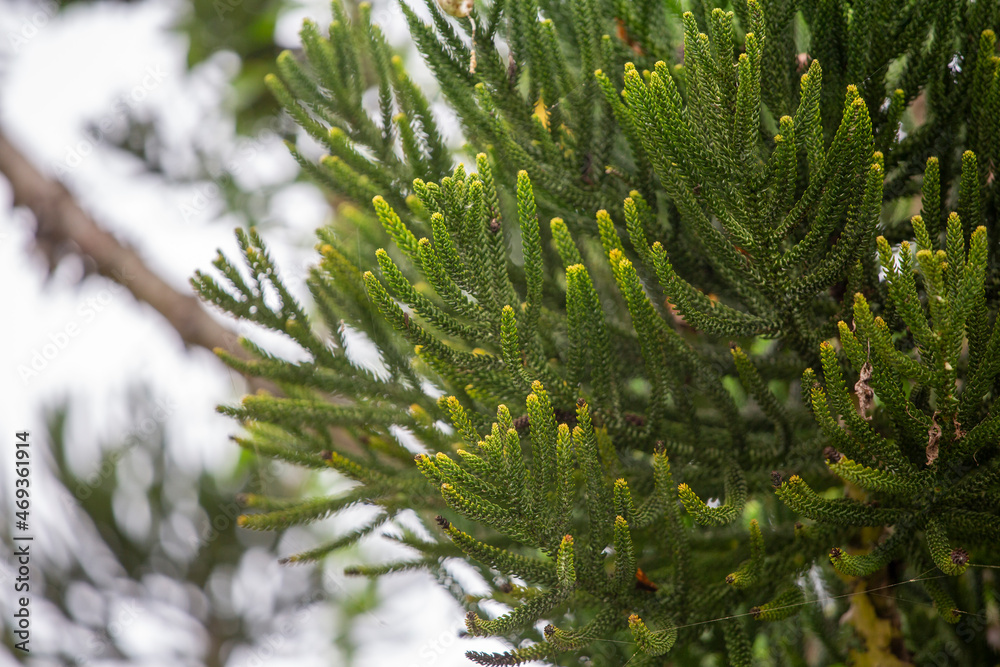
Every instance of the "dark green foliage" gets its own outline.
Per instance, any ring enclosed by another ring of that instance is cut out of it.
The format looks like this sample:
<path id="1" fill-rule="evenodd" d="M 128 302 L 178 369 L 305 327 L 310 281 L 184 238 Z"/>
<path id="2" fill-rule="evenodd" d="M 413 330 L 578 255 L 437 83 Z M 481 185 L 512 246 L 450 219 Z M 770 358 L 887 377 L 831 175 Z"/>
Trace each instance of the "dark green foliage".
<path id="1" fill-rule="evenodd" d="M 750 664 L 755 638 L 796 656 L 808 636 L 820 639 L 825 664 L 844 659 L 839 632 L 807 598 L 800 577 L 831 567 L 852 578 L 905 571 L 921 582 L 946 622 L 985 609 L 983 564 L 997 562 L 1000 422 L 995 406 L 1000 347 L 997 227 L 996 137 L 1000 137 L 1000 66 L 994 36 L 1000 9 L 981 2 L 735 2 L 731 10 L 696 1 L 689 13 L 670 3 L 571 1 L 482 5 L 452 22 L 430 2 L 431 26 L 403 5 L 414 39 L 462 124 L 476 171 L 453 165 L 428 106 L 362 5 L 355 20 L 338 4 L 328 38 L 306 23 L 304 59 L 283 53 L 270 86 L 287 111 L 330 153 L 316 164 L 291 148 L 308 173 L 350 204 L 319 234 L 321 261 L 310 277 L 314 323 L 284 289 L 257 233 L 239 235 L 250 277 L 221 256 L 216 264 L 227 285 L 199 273 L 194 282 L 205 299 L 292 338 L 310 361 L 288 363 L 247 342 L 259 361 L 230 363 L 276 383 L 283 396 L 255 396 L 226 411 L 248 424 L 243 444 L 272 457 L 336 471 L 359 483 L 343 496 L 272 507 L 244 519 L 250 526 L 279 528 L 361 502 L 383 509 L 357 539 L 410 508 L 436 529 L 433 541 L 399 538 L 420 553 L 412 560 L 352 570 L 369 576 L 420 567 L 449 582 L 442 560 L 460 554 L 481 572 L 510 612 L 492 619 L 454 584 L 471 635 L 503 636 L 515 648 L 504 654 L 469 653 L 480 664 L 505 665 L 529 661 L 657 664 L 652 655 L 694 665 L 710 654 L 726 654 L 732 664 Z M 347 352 L 361 332 L 379 348 L 381 370 L 373 373 Z M 779 644 L 783 619 L 804 610 L 804 629 L 791 644 Z M 423 448 L 413 463 L 398 429 L 410 430 Z M 364 90 L 377 90 L 378 112 L 362 108 Z M 981 637 L 963 649 L 969 661 L 986 651 Z M 906 638 L 922 650 L 941 629 Z M 929 563 L 955 580 L 928 580 Z M 497 38 L 510 45 L 510 60 L 499 57 Z M 936 622 L 914 611 L 912 628 Z"/>

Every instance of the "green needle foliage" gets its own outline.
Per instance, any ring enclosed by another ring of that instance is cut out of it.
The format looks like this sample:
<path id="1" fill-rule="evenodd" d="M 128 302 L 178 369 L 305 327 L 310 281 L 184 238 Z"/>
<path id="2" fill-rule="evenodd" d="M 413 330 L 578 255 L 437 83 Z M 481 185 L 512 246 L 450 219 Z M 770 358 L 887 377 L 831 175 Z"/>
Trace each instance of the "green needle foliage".
<path id="1" fill-rule="evenodd" d="M 289 145 L 300 165 L 340 204 L 336 221 L 318 231 L 320 261 L 309 274 L 310 307 L 291 296 L 257 231 L 239 231 L 242 265 L 219 254 L 216 277 L 198 273 L 192 282 L 203 298 L 229 313 L 283 334 L 302 348 L 304 361 L 290 362 L 245 339 L 253 362 L 221 354 L 236 370 L 271 381 L 276 389 L 221 409 L 246 424 L 239 445 L 258 454 L 345 477 L 355 485 L 337 496 L 301 499 L 250 498 L 245 527 L 272 530 L 316 520 L 358 503 L 378 508 L 369 524 L 292 560 L 313 561 L 382 529 L 403 511 L 415 511 L 431 533 L 389 532 L 414 555 L 399 562 L 356 566 L 350 573 L 375 576 L 416 568 L 430 571 L 466 609 L 468 635 L 503 637 L 512 647 L 503 654 L 468 653 L 479 664 L 662 664 L 664 654 L 676 664 L 800 664 L 807 644 L 815 665 L 866 655 L 867 664 L 910 664 L 953 644 L 955 664 L 987 664 L 989 649 L 983 622 L 959 646 L 947 624 L 997 611 L 991 565 L 1000 564 L 1000 244 L 1000 109 L 999 4 L 967 0 L 781 1 L 516 0 L 466 6 L 427 0 L 430 23 L 403 3 L 412 36 L 468 142 L 454 154 L 445 143 L 429 98 L 388 45 L 365 3 L 355 10 L 335 2 L 328 32 L 306 21 L 301 54 L 283 53 L 266 85 L 324 153 Z M 904 583 L 926 607 L 879 607 L 903 641 L 874 639 L 857 612 L 836 623 L 855 592 Z M 446 569 L 451 558 L 467 560 L 492 588 L 486 598 L 468 596 Z M 351 352 L 362 338 L 378 349 L 375 362 Z M 507 606 L 494 617 L 480 603 L 487 599 Z"/>

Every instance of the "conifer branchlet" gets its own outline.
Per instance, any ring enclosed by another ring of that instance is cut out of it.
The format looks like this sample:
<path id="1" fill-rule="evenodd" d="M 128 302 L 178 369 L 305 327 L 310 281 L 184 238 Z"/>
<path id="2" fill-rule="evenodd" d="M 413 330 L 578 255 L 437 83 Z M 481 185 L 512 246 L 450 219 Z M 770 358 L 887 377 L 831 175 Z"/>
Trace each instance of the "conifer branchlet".
<path id="1" fill-rule="evenodd" d="M 222 356 L 242 372 L 270 380 L 283 395 L 257 395 L 221 410 L 246 424 L 239 445 L 262 456 L 354 480 L 351 490 L 328 498 L 276 499 L 247 494 L 244 527 L 274 530 L 318 520 L 357 503 L 380 508 L 370 523 L 289 561 L 313 561 L 391 526 L 402 511 L 414 510 L 433 537 L 394 536 L 419 553 L 412 559 L 349 570 L 368 577 L 421 568 L 450 583 L 445 559 L 461 556 L 494 586 L 488 596 L 509 608 L 495 618 L 453 584 L 470 635 L 500 637 L 512 647 L 507 653 L 468 653 L 478 665 L 514 665 L 529 662 L 619 664 L 669 654 L 676 664 L 749 663 L 757 648 L 782 636 L 782 622 L 801 611 L 828 665 L 846 659 L 802 583 L 824 570 L 862 578 L 905 568 L 949 624 L 987 607 L 980 563 L 997 563 L 1000 538 L 1000 415 L 996 404 L 1000 364 L 1000 60 L 997 49 L 1000 9 L 988 2 L 792 2 L 741 0 L 721 8 L 697 1 L 682 15 L 668 3 L 582 1 L 428 5 L 430 24 L 403 3 L 411 35 L 459 122 L 471 153 L 452 153 L 429 99 L 362 4 L 355 13 L 337 0 L 328 32 L 306 21 L 301 54 L 283 53 L 266 85 L 326 156 L 288 145 L 305 173 L 342 202 L 335 221 L 318 231 L 320 260 L 308 277 L 309 307 L 294 299 L 257 230 L 237 232 L 243 266 L 219 254 L 216 278 L 199 272 L 192 283 L 207 302 L 291 339 L 305 360 L 292 363 L 245 339 L 254 362 Z M 378 349 L 374 364 L 352 352 L 362 338 Z M 912 629 L 909 644 L 932 647 L 928 633 Z M 983 655 L 981 641 L 962 649 L 973 665 Z"/>

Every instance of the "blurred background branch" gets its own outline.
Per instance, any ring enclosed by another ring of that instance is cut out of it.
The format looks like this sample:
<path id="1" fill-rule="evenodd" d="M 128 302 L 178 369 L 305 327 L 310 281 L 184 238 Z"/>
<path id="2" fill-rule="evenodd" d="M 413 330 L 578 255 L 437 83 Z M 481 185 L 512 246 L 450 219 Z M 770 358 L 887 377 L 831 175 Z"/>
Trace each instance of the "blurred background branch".
<path id="1" fill-rule="evenodd" d="M 296 49 L 302 17 L 331 18 L 328 0 L 0 0 L 0 279 L 6 285 L 4 347 L 0 360 L 0 432 L 30 429 L 37 458 L 32 483 L 37 489 L 33 529 L 44 538 L 32 563 L 33 644 L 30 656 L 14 653 L 6 596 L 0 596 L 0 664 L 53 665 L 296 665 L 465 664 L 452 602 L 423 575 L 403 575 L 393 580 L 397 603 L 384 607 L 377 583 L 341 575 L 345 563 L 386 558 L 386 539 L 375 534 L 355 552 L 328 559 L 318 567 L 279 565 L 279 558 L 313 548 L 355 528 L 350 516 L 272 535 L 236 528 L 239 492 L 277 496 L 323 495 L 347 483 L 330 473 L 319 477 L 264 461 L 226 439 L 236 430 L 214 407 L 236 401 L 248 386 L 233 386 L 231 371 L 204 353 L 218 347 L 246 359 L 238 338 L 246 335 L 277 356 L 297 353 L 287 340 L 262 328 L 228 325 L 192 296 L 186 280 L 196 268 L 207 268 L 216 249 L 234 245 L 232 228 L 255 226 L 267 232 L 292 290 L 308 304 L 305 279 L 315 260 L 315 228 L 331 221 L 331 201 L 305 181 L 282 141 L 297 132 L 262 84 L 283 48 Z M 10 588 L 8 527 L 0 528 L 0 587 Z M 0 516 L 10 516 L 10 465 L 0 460 Z M 384 22 L 403 21 L 397 6 L 377 1 Z M 248 380 L 249 390 L 278 388 Z"/>
<path id="2" fill-rule="evenodd" d="M 37 170 L 4 133 L 0 130 L 0 172 L 9 180 L 13 193 L 13 205 L 28 207 L 36 217 L 35 246 L 45 259 L 50 271 L 68 254 L 79 254 L 86 268 L 122 285 L 138 300 L 149 304 L 166 319 L 186 344 L 212 350 L 219 347 L 240 358 L 249 358 L 249 354 L 238 344 L 238 336 L 213 319 L 194 295 L 177 291 L 149 268 L 135 250 L 120 242 L 115 236 L 101 228 L 84 210 L 62 183 L 47 178 Z M 260 385 L 255 379 L 250 383 Z"/>

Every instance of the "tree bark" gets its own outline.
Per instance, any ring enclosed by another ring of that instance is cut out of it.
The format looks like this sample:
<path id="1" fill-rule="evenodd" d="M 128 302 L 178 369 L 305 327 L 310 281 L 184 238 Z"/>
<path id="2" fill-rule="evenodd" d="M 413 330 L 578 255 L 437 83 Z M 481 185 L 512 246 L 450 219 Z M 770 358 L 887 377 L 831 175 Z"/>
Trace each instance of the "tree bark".
<path id="1" fill-rule="evenodd" d="M 148 267 L 136 251 L 121 242 L 101 227 L 81 207 L 64 185 L 43 175 L 0 131 L 0 171 L 10 182 L 14 197 L 14 206 L 26 206 L 36 216 L 35 244 L 52 269 L 64 255 L 73 254 L 81 257 L 89 269 L 124 286 L 138 300 L 149 304 L 166 319 L 187 346 L 196 346 L 211 350 L 221 348 L 238 357 L 246 359 L 251 357 L 238 343 L 238 336 L 213 319 L 195 296 L 176 290 Z M 247 378 L 253 388 L 266 386 L 257 378 Z"/>

